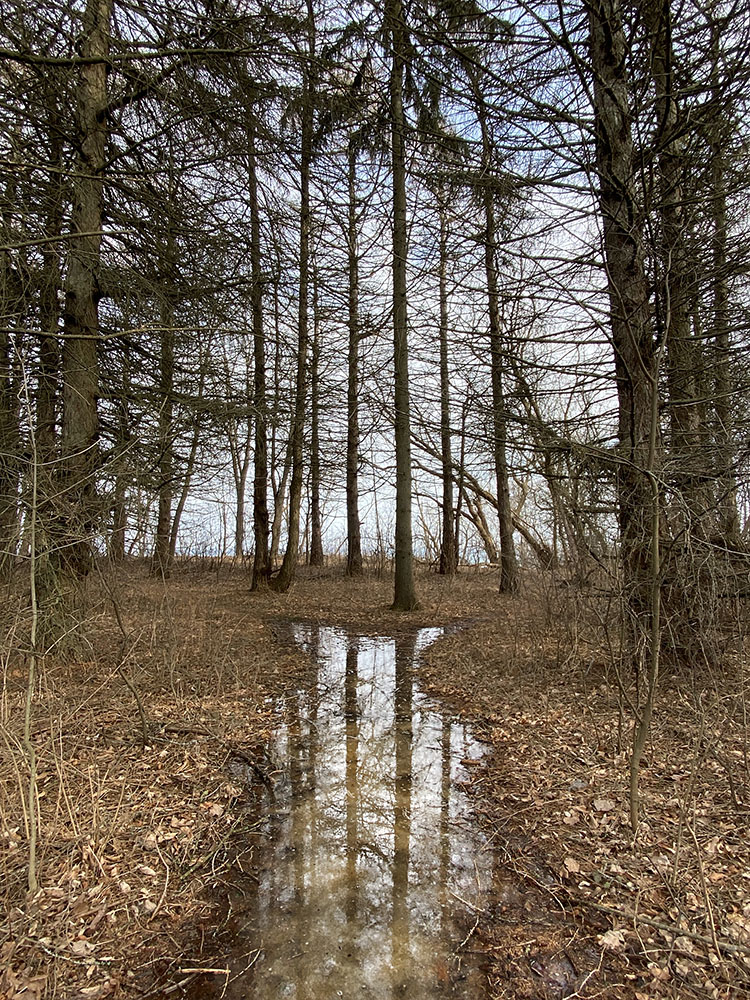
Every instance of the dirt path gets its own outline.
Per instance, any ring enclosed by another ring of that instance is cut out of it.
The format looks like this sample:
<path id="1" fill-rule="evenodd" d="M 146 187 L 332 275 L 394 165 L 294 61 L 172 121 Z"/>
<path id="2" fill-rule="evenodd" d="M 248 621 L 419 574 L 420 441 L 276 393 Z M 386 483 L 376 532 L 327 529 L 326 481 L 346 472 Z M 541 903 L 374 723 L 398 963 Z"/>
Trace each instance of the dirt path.
<path id="1" fill-rule="evenodd" d="M 5 914 L 0 929 L 0 994 L 12 998 L 177 996 L 196 976 L 183 956 L 197 953 L 206 931 L 219 919 L 209 889 L 223 881 L 234 859 L 235 831 L 246 821 L 255 791 L 232 775 L 230 763 L 241 759 L 256 774 L 260 793 L 270 765 L 264 748 L 278 720 L 279 693 L 308 683 L 311 660 L 275 636 L 280 618 L 359 626 L 361 632 L 395 634 L 399 629 L 463 621 L 463 631 L 439 641 L 423 657 L 420 682 L 472 723 L 493 752 L 466 780 L 486 835 L 503 858 L 471 946 L 484 954 L 494 997 L 732 997 L 745 995 L 750 921 L 746 875 L 750 868 L 744 825 L 743 728 L 733 707 L 741 703 L 742 683 L 733 674 L 721 679 L 714 702 L 703 704 L 702 731 L 677 688 L 666 692 L 658 729 L 643 778 L 649 814 L 634 850 L 625 821 L 625 729 L 620 731 L 619 701 L 600 637 L 584 642 L 584 611 L 571 605 L 569 595 L 543 594 L 501 601 L 492 576 L 421 580 L 423 610 L 407 618 L 390 613 L 388 580 L 343 581 L 335 574 L 303 578 L 289 595 L 250 595 L 244 573 L 219 577 L 185 574 L 166 586 L 130 574 L 113 587 L 127 635 L 121 635 L 107 595 L 90 593 L 85 645 L 47 661 L 35 699 L 33 735 L 38 761 L 40 891 L 31 898 L 25 892 L 27 841 L 22 793 L 26 768 L 19 739 L 25 679 L 23 660 L 5 657 L 1 722 L 5 743 L 0 786 L 0 836 Z M 138 692 L 148 718 L 148 739 L 144 748 L 134 699 L 123 673 Z"/>

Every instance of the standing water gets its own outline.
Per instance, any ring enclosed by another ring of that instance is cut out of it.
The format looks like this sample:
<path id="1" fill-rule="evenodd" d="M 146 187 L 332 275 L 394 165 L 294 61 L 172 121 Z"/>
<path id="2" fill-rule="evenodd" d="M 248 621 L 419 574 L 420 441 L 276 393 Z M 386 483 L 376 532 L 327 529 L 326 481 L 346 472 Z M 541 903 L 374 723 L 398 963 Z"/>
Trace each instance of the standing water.
<path id="1" fill-rule="evenodd" d="M 256 832 L 252 861 L 259 873 L 258 884 L 232 894 L 231 924 L 237 942 L 229 976 L 213 976 L 199 994 L 237 998 L 314 1000 L 404 998 L 411 1000 L 440 996 L 480 997 L 483 979 L 470 950 L 471 933 L 491 878 L 492 855 L 470 821 L 461 782 L 467 778 L 464 762 L 477 760 L 484 751 L 465 729 L 439 713 L 418 689 L 413 671 L 421 650 L 443 634 L 441 629 L 425 629 L 388 638 L 374 638 L 332 628 L 294 625 L 294 640 L 311 653 L 317 665 L 317 685 L 286 699 L 285 718 L 273 748 L 285 775 Z"/>

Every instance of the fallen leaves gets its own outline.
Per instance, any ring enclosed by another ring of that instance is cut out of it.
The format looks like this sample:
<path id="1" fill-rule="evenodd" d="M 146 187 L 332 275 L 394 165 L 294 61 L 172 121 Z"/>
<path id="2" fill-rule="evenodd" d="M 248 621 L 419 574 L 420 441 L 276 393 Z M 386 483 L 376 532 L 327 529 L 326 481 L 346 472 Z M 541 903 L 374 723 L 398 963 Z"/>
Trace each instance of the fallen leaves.
<path id="1" fill-rule="evenodd" d="M 597 812 L 605 813 L 613 811 L 616 807 L 616 803 L 611 799 L 604 798 L 594 799 L 593 806 Z"/>
<path id="2" fill-rule="evenodd" d="M 20 819 L 24 814 L 13 769 L 26 767 L 21 758 L 0 757 L 0 778 L 6 796 L 0 818 L 0 850 L 7 906 L 0 922 L 0 996 L 5 1000 L 41 1000 L 53 980 L 55 996 L 100 998 L 132 993 L 142 967 L 147 981 L 162 961 L 179 952 L 210 909 L 203 897 L 206 870 L 254 795 L 246 776 L 229 776 L 225 764 L 235 747 L 250 755 L 272 727 L 276 702 L 265 700 L 308 667 L 305 659 L 286 650 L 274 660 L 272 636 L 258 622 L 249 624 L 254 646 L 249 650 L 241 626 L 246 610 L 234 594 L 221 614 L 231 622 L 226 637 L 213 623 L 215 589 L 174 584 L 175 603 L 165 604 L 162 589 L 138 582 L 124 611 L 134 628 L 145 625 L 133 675 L 155 727 L 147 747 L 141 747 L 134 727 L 132 695 L 112 673 L 111 650 L 117 646 L 106 618 L 91 625 L 87 635 L 99 652 L 85 663 L 47 659 L 45 680 L 36 706 L 33 736 L 38 760 L 40 820 L 40 893 L 26 896 L 27 836 Z M 23 690 L 18 682 L 4 693 L 8 732 L 22 732 Z M 221 684 L 218 672 L 231 669 L 231 683 Z M 164 618 L 175 615 L 183 621 L 176 628 Z M 213 868 L 217 878 L 223 868 L 214 858 Z M 231 663 L 236 645 L 238 669 Z"/>
<path id="3" fill-rule="evenodd" d="M 581 872 L 581 868 L 579 862 L 574 858 L 569 856 L 565 858 L 563 863 L 565 871 L 569 874 L 577 874 Z"/>
<path id="4" fill-rule="evenodd" d="M 621 930 L 611 929 L 597 936 L 597 940 L 602 947 L 608 950 L 618 952 L 624 949 L 626 940 L 624 932 Z"/>
<path id="5" fill-rule="evenodd" d="M 490 839 L 499 840 L 520 873 L 542 866 L 553 877 L 548 889 L 585 924 L 597 928 L 591 939 L 630 983 L 623 993 L 604 991 L 606 996 L 682 997 L 681 984 L 729 1000 L 737 983 L 750 984 L 750 956 L 731 948 L 750 947 L 750 875 L 750 845 L 735 803 L 750 800 L 743 722 L 721 714 L 736 705 L 731 670 L 721 681 L 728 686 L 713 705 L 713 730 L 707 714 L 696 726 L 692 688 L 681 695 L 666 690 L 642 772 L 644 818 L 635 845 L 630 834 L 627 813 L 628 753 L 617 748 L 617 736 L 627 748 L 615 684 L 598 683 L 590 664 L 561 647 L 566 660 L 560 665 L 562 615 L 539 621 L 538 608 L 523 600 L 514 603 L 512 626 L 502 618 L 441 641 L 426 652 L 426 676 L 439 692 L 451 679 L 457 705 L 478 722 L 494 751 L 471 788 Z M 710 751 L 716 741 L 721 741 L 721 768 Z M 727 764 L 734 768 L 733 785 L 726 777 Z M 713 945 L 714 932 L 720 940 L 719 957 Z M 700 748 L 695 744 L 696 732 L 703 734 Z"/>

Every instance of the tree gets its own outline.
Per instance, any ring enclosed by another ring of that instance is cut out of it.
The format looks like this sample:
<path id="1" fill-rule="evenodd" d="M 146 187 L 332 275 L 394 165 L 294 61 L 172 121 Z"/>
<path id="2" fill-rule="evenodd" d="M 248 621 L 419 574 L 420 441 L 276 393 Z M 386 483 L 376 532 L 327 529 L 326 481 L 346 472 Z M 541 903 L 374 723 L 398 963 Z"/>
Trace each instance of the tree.
<path id="1" fill-rule="evenodd" d="M 359 448 L 360 440 L 359 417 L 359 361 L 360 345 L 359 312 L 359 271 L 357 221 L 357 137 L 355 132 L 349 136 L 347 147 L 347 226 L 346 230 L 348 287 L 347 294 L 348 343 L 347 348 L 347 424 L 346 459 L 347 575 L 357 576 L 362 573 L 361 529 L 359 511 Z"/>
<path id="2" fill-rule="evenodd" d="M 269 542 L 267 405 L 266 394 L 266 350 L 263 303 L 263 277 L 261 263 L 261 240 L 256 148 L 255 118 L 252 112 L 248 112 L 249 120 L 247 130 L 247 168 L 250 221 L 251 298 L 254 366 L 253 396 L 254 422 L 253 526 L 254 550 L 251 588 L 256 590 L 267 584 L 271 573 Z"/>
<path id="3" fill-rule="evenodd" d="M 622 12 L 616 0 L 592 0 L 587 4 L 594 97 L 596 166 L 609 299 L 609 320 L 611 325 L 618 402 L 620 454 L 618 494 L 622 555 L 630 609 L 637 623 L 647 616 L 650 607 L 651 491 L 646 472 L 652 469 L 653 404 L 658 395 L 655 348 L 650 319 L 650 306 L 642 240 L 643 220 L 635 189 L 637 167 L 630 123 L 632 119 L 627 75 L 626 44 Z"/>
<path id="4" fill-rule="evenodd" d="M 74 576 L 84 577 L 92 566 L 92 538 L 96 530 L 99 516 L 95 478 L 98 461 L 98 397 L 99 301 L 101 294 L 99 275 L 102 234 L 104 173 L 106 166 L 107 118 L 108 110 L 107 68 L 113 0 L 87 0 L 82 20 L 83 31 L 82 54 L 85 61 L 78 67 L 79 81 L 76 97 L 76 137 L 77 159 L 73 188 L 70 247 L 66 279 L 62 360 L 63 408 L 61 450 L 61 487 L 66 512 L 64 529 L 59 543 L 63 563 Z"/>
<path id="5" fill-rule="evenodd" d="M 390 48 L 391 63 L 389 88 L 391 127 L 391 161 L 393 206 L 392 271 L 394 363 L 394 414 L 396 462 L 395 581 L 393 609 L 409 612 L 418 606 L 414 580 L 412 538 L 412 483 L 407 295 L 407 253 L 406 156 L 405 145 L 406 123 L 403 98 L 403 77 L 405 64 L 403 10 L 400 0 L 388 0 L 385 9 L 385 25 Z"/>
<path id="6" fill-rule="evenodd" d="M 445 184 L 440 184 L 437 194 L 440 232 L 439 237 L 439 299 L 440 385 L 440 425 L 442 480 L 442 508 L 439 570 L 441 574 L 451 576 L 456 573 L 458 560 L 457 540 L 454 523 L 453 468 L 451 438 L 451 413 L 449 363 L 449 316 L 447 282 L 448 232 L 448 208 Z"/>
<path id="7" fill-rule="evenodd" d="M 309 336 L 310 241 L 311 231 L 310 174 L 313 156 L 314 108 L 315 22 L 312 0 L 307 0 L 305 28 L 307 39 L 307 61 L 302 65 L 300 171 L 299 262 L 297 353 L 294 410 L 291 429 L 291 476 L 287 528 L 287 544 L 281 568 L 274 580 L 274 588 L 281 592 L 288 590 L 294 579 L 298 559 L 304 452 L 304 435 L 307 395 L 307 364 Z"/>

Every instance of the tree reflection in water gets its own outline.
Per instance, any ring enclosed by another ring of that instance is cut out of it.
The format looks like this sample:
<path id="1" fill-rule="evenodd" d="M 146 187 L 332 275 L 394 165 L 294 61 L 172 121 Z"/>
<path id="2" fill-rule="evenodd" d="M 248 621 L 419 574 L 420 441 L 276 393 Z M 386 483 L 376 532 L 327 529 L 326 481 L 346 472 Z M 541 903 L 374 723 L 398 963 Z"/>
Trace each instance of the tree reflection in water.
<path id="1" fill-rule="evenodd" d="M 453 954 L 473 920 L 456 897 L 481 906 L 480 887 L 489 886 L 492 855 L 467 819 L 467 803 L 458 782 L 466 776 L 459 761 L 480 756 L 483 750 L 465 729 L 439 714 L 420 692 L 413 672 L 420 651 L 442 634 L 435 628 L 399 634 L 395 639 L 365 636 L 336 629 L 298 625 L 293 636 L 317 662 L 317 682 L 311 691 L 290 696 L 285 703 L 285 720 L 274 745 L 286 777 L 265 817 L 262 844 L 253 848 L 261 879 L 251 892 L 234 893 L 232 923 L 238 948 L 228 963 L 234 972 L 223 996 L 312 1000 L 362 996 L 372 1000 L 424 1000 L 444 995 L 481 996 L 481 976 L 470 954 Z M 202 984 L 201 997 L 221 994 L 226 987 L 223 979 Z M 252 968 L 243 974 L 248 959 L 260 947 L 261 952 Z"/>

